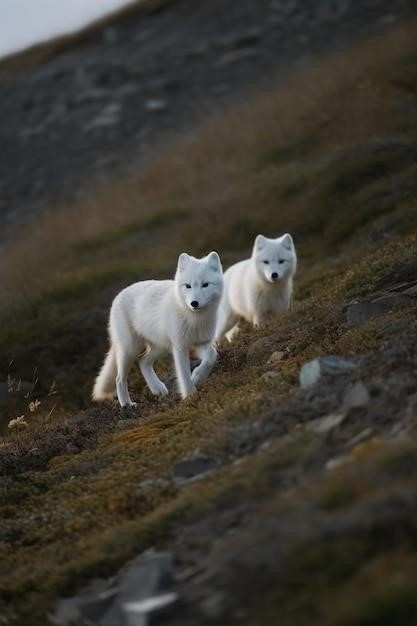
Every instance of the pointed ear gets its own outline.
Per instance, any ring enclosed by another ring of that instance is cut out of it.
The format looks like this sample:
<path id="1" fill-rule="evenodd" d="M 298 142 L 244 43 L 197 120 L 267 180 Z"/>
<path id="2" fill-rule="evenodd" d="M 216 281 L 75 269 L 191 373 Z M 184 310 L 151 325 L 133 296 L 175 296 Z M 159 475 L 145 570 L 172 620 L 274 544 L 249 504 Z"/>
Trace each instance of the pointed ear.
<path id="1" fill-rule="evenodd" d="M 263 249 L 265 246 L 267 242 L 267 238 L 260 234 L 255 238 L 254 249 L 255 251 L 259 251 Z"/>
<path id="2" fill-rule="evenodd" d="M 221 272 L 222 268 L 220 258 L 217 252 L 215 251 L 211 251 L 207 257 L 207 261 L 209 266 L 212 270 Z"/>
<path id="3" fill-rule="evenodd" d="M 287 233 L 280 238 L 281 240 L 282 245 L 287 249 L 290 250 L 293 248 L 293 240 L 291 235 Z"/>
<path id="4" fill-rule="evenodd" d="M 181 253 L 178 259 L 178 271 L 183 272 L 186 267 L 188 264 L 190 260 L 190 256 L 186 253 Z"/>

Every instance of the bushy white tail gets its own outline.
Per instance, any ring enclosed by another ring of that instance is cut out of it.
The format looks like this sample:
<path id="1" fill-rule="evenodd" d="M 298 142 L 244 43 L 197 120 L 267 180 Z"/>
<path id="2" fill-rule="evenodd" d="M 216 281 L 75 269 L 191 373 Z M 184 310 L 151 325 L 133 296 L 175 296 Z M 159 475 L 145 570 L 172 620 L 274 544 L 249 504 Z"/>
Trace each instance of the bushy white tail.
<path id="1" fill-rule="evenodd" d="M 115 353 L 113 346 L 111 346 L 109 351 L 106 356 L 104 363 L 96 379 L 93 390 L 92 399 L 95 401 L 101 401 L 114 398 L 116 390 L 116 384 L 115 382 L 117 370 L 116 364 Z"/>

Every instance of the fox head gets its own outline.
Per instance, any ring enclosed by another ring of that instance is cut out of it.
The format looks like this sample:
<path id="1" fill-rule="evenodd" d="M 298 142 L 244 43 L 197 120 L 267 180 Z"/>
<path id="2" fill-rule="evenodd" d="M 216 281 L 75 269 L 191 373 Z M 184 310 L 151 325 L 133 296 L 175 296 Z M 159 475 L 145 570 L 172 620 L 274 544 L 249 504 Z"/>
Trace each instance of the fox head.
<path id="1" fill-rule="evenodd" d="M 255 240 L 252 257 L 258 275 L 264 280 L 269 283 L 277 283 L 282 280 L 285 280 L 293 276 L 296 270 L 297 260 L 294 244 L 291 235 L 287 233 L 275 239 L 266 238 L 262 235 L 258 235 Z"/>
<path id="2" fill-rule="evenodd" d="M 200 311 L 211 305 L 218 305 L 222 295 L 223 289 L 223 273 L 220 259 L 218 253 L 213 251 L 205 257 L 198 259 L 191 256 L 186 253 L 180 254 L 178 261 L 177 271 L 175 277 L 175 285 L 177 297 L 189 309 L 194 312 Z"/>

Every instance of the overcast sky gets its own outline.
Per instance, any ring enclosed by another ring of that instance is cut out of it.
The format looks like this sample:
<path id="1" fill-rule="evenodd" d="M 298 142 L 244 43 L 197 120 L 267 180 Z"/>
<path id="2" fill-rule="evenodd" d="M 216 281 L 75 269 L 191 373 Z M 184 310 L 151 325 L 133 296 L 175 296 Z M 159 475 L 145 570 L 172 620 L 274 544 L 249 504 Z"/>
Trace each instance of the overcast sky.
<path id="1" fill-rule="evenodd" d="M 129 4 L 133 0 L 0 0 L 0 57 L 63 33 L 76 30 L 103 15 L 124 5 Z"/>

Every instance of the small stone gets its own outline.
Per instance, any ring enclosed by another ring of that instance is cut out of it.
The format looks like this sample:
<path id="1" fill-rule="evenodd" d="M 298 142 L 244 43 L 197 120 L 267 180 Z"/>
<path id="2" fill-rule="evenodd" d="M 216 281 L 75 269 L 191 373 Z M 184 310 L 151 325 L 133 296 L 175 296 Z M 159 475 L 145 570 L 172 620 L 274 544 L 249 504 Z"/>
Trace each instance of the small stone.
<path id="1" fill-rule="evenodd" d="M 161 478 L 156 478 L 154 479 L 146 479 L 140 482 L 139 484 L 139 488 L 144 489 L 149 489 L 155 487 L 167 487 L 171 485 L 171 482 L 165 479 Z"/>
<path id="2" fill-rule="evenodd" d="M 185 482 L 201 477 L 214 470 L 217 466 L 217 461 L 210 457 L 201 456 L 195 458 L 181 461 L 175 464 L 173 470 L 174 481 L 181 483 Z"/>
<path id="3" fill-rule="evenodd" d="M 222 55 L 218 60 L 216 64 L 219 67 L 225 66 L 239 62 L 245 60 L 253 59 L 257 56 L 255 51 L 251 48 L 238 48 L 240 49 L 233 50 Z"/>
<path id="4" fill-rule="evenodd" d="M 341 373 L 345 373 L 355 368 L 356 364 L 352 361 L 342 357 L 328 355 L 330 356 L 320 357 L 308 362 L 302 366 L 299 376 L 300 385 L 303 389 L 316 383 L 323 374 L 335 375 Z"/>
<path id="5" fill-rule="evenodd" d="M 87 127 L 87 130 L 95 129 L 100 128 L 108 128 L 117 125 L 120 120 L 122 107 L 120 103 L 114 102 L 115 103 L 110 103 L 102 110 L 100 114 L 93 119 Z"/>
<path id="6" fill-rule="evenodd" d="M 213 593 L 204 599 L 201 603 L 201 608 L 204 614 L 211 620 L 218 620 L 223 615 L 224 611 L 225 604 L 226 598 L 224 593 L 220 591 Z"/>
<path id="7" fill-rule="evenodd" d="M 165 100 L 159 99 L 150 99 L 145 102 L 145 109 L 150 112 L 160 112 L 166 109 L 167 107 L 167 103 Z"/>
<path id="8" fill-rule="evenodd" d="M 346 444 L 348 448 L 353 447 L 367 439 L 372 435 L 373 431 L 372 427 L 368 427 L 349 440 Z"/>
<path id="9" fill-rule="evenodd" d="M 338 467 L 342 466 L 349 462 L 349 460 L 347 456 L 340 456 L 342 457 L 337 457 L 329 460 L 325 465 L 325 469 L 329 471 L 331 471 L 337 468 Z"/>
<path id="10" fill-rule="evenodd" d="M 272 337 L 262 337 L 257 339 L 250 344 L 247 351 L 247 355 L 250 359 L 255 358 L 262 357 L 262 361 L 264 362 L 265 355 L 269 353 L 274 348 L 274 344 L 276 344 L 276 340 Z"/>
<path id="11" fill-rule="evenodd" d="M 177 602 L 179 595 L 174 589 L 173 564 L 173 555 L 169 552 L 158 552 L 149 550 L 133 561 L 120 578 L 120 603 L 128 624 L 145 626 L 149 624 L 148 616 L 160 613 Z"/>
<path id="12" fill-rule="evenodd" d="M 352 410 L 362 408 L 368 404 L 370 400 L 370 396 L 368 391 L 365 385 L 361 382 L 357 382 L 347 391 L 344 397 L 343 402 L 343 408 L 346 413 Z"/>
<path id="13" fill-rule="evenodd" d="M 261 379 L 266 381 L 278 378 L 280 377 L 280 373 L 276 371 L 272 370 L 266 372 L 261 375 Z"/>
<path id="14" fill-rule="evenodd" d="M 321 433 L 326 433 L 341 424 L 345 417 L 343 414 L 332 414 L 322 418 L 314 420 L 309 424 L 310 429 L 316 432 Z"/>
<path id="15" fill-rule="evenodd" d="M 281 361 L 285 356 L 286 353 L 283 351 L 274 351 L 269 358 L 267 362 L 267 364 L 274 364 Z"/>

